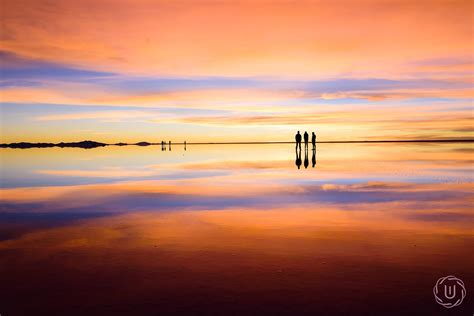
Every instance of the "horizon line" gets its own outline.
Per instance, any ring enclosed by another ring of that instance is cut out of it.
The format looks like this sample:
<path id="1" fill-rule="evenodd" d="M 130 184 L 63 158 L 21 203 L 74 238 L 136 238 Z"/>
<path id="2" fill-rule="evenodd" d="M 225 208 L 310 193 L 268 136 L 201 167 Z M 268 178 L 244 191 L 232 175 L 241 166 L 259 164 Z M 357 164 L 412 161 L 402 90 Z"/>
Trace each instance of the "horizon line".
<path id="1" fill-rule="evenodd" d="M 61 142 L 57 143 L 39 142 L 26 142 L 4 143 L 0 143 L 0 148 L 21 148 L 14 145 L 31 145 L 31 147 L 77 147 L 75 146 L 68 146 L 71 145 L 77 145 L 81 143 L 95 143 L 97 146 L 92 147 L 113 146 L 151 146 L 162 145 L 162 142 L 149 142 L 145 141 L 130 143 L 119 142 L 113 143 L 104 143 L 88 140 L 76 142 Z M 474 139 L 467 138 L 465 139 L 426 139 L 390 140 L 342 140 L 320 141 L 316 141 L 316 144 L 321 143 L 329 144 L 334 143 L 334 144 L 353 143 L 451 143 L 474 142 Z M 171 142 L 171 144 L 178 145 L 231 145 L 235 144 L 236 145 L 243 144 L 241 145 L 264 144 L 295 144 L 295 141 L 247 141 L 225 142 Z M 170 141 L 166 141 L 164 145 L 168 146 Z M 49 145 L 47 146 L 34 146 L 36 145 Z"/>
<path id="2" fill-rule="evenodd" d="M 427 139 L 419 139 L 417 140 L 342 140 L 320 141 L 316 141 L 316 144 L 321 143 L 399 143 L 422 142 L 474 142 L 474 139 L 435 139 L 431 140 Z M 293 144 L 297 142 L 293 141 L 237 141 L 235 142 L 186 142 L 186 144 L 192 144 L 196 145 L 205 144 Z M 184 142 L 174 143 L 171 144 L 184 144 Z M 152 144 L 161 145 L 161 143 L 150 143 Z M 308 144 L 312 144 L 309 141 Z M 115 145 L 114 143 L 109 145 Z M 129 145 L 134 145 L 133 143 Z M 304 144 L 304 142 L 301 143 Z"/>

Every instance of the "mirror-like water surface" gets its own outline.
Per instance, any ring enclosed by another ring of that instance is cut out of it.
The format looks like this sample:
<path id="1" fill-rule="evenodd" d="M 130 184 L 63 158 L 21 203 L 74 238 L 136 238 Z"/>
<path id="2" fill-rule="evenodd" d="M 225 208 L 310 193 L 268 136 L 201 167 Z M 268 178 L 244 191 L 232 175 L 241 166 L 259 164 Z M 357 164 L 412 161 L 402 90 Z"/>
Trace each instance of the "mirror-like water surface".
<path id="1" fill-rule="evenodd" d="M 214 314 L 286 314 L 339 315 L 356 314 L 391 315 L 412 314 L 473 315 L 474 272 L 473 149 L 472 143 L 428 144 L 320 144 L 315 151 L 297 153 L 293 145 L 203 145 L 173 146 L 171 151 L 162 151 L 160 147 L 111 147 L 91 149 L 57 149 L 1 150 L 0 233 L 0 313 L 6 315 L 41 314 L 96 315 L 112 313 L 119 315 Z M 432 290 L 437 278 L 453 274 L 464 281 L 468 295 L 462 305 L 450 311 L 435 303 Z"/>

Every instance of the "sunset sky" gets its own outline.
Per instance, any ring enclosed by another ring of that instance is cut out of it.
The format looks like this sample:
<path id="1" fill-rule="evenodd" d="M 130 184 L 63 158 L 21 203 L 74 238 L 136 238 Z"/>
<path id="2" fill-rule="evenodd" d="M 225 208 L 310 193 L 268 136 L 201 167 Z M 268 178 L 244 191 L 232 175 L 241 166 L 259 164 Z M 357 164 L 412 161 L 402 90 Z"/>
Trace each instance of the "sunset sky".
<path id="1" fill-rule="evenodd" d="M 107 142 L 130 141 L 291 141 L 296 130 L 316 131 L 320 140 L 389 139 L 449 139 L 473 137 L 473 1 L 349 1 L 200 1 L 84 0 L 3 0 L 1 4 L 0 49 L 1 74 L 0 79 L 1 119 L 0 142 L 33 141 L 77 141 L 87 139 Z"/>

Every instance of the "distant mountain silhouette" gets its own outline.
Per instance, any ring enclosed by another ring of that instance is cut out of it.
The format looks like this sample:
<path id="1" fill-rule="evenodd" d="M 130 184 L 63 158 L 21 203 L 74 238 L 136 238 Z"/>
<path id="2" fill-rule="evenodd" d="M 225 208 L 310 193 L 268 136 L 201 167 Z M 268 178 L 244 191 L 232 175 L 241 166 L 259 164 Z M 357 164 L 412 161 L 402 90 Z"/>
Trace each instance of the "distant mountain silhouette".
<path id="1" fill-rule="evenodd" d="M 36 148 L 40 148 L 61 147 L 59 148 L 71 147 L 88 149 L 100 147 L 111 146 L 128 146 L 132 145 L 141 146 L 146 146 L 155 145 L 157 144 L 144 141 L 135 143 L 127 143 L 121 142 L 113 144 L 109 144 L 88 140 L 84 140 L 86 141 L 74 142 L 47 143 L 38 143 L 24 142 L 10 143 L 0 144 L 0 148 L 16 148 L 21 149 Z"/>
<path id="2" fill-rule="evenodd" d="M 148 146 L 152 145 L 152 143 L 146 142 L 142 141 L 144 142 L 139 142 L 134 145 L 143 146 Z"/>
<path id="3" fill-rule="evenodd" d="M 92 148 L 108 146 L 108 144 L 93 141 L 85 140 L 87 141 L 75 142 L 61 142 L 56 144 L 52 143 L 36 143 L 24 142 L 5 144 L 0 144 L 0 148 L 17 148 L 21 149 L 36 148 L 60 147 L 62 148 L 67 147 L 71 147 L 88 149 Z"/>

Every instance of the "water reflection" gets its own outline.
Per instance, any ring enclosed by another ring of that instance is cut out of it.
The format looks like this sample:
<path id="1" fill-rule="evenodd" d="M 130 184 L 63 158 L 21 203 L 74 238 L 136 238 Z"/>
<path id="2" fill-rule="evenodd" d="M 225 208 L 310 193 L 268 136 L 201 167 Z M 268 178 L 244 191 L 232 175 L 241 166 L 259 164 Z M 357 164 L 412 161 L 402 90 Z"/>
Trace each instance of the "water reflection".
<path id="1" fill-rule="evenodd" d="M 302 162 L 301 155 L 301 148 L 296 147 L 295 152 L 296 155 L 295 164 L 299 170 L 301 167 Z M 309 165 L 308 150 L 308 146 L 305 146 L 304 166 L 305 168 L 306 169 L 307 169 Z M 316 146 L 314 146 L 312 150 L 312 167 L 314 168 L 316 165 Z"/>
<path id="2" fill-rule="evenodd" d="M 15 285 L 0 288 L 3 315 L 27 314 L 128 315 L 132 309 L 134 314 L 192 314 L 197 310 L 203 314 L 253 314 L 285 314 L 364 315 L 436 314 L 439 310 L 430 293 L 438 277 L 450 274 L 458 276 L 469 286 L 474 285 L 473 261 L 474 234 L 472 148 L 463 144 L 383 145 L 341 145 L 318 145 L 318 172 L 298 172 L 293 165 L 292 145 L 244 146 L 193 146 L 189 152 L 178 146 L 164 154 L 155 147 L 100 148 L 89 151 L 74 149 L 2 151 L 0 202 L 0 283 Z M 298 169 L 309 166 L 309 150 L 295 148 L 295 163 Z M 457 311 L 468 313 L 473 301 L 467 300 Z M 311 166 L 316 167 L 316 152 L 312 149 Z M 347 152 L 351 153 L 351 163 L 347 162 Z"/>
<path id="3" fill-rule="evenodd" d="M 301 158 L 301 146 L 298 150 L 298 146 L 296 149 L 296 158 L 295 163 L 298 169 L 300 169 L 302 163 Z"/>
<path id="4" fill-rule="evenodd" d="M 306 145 L 305 147 L 305 154 L 304 165 L 306 170 L 308 166 L 309 165 L 308 156 L 308 149 Z"/>
<path id="5" fill-rule="evenodd" d="M 314 168 L 316 164 L 316 147 L 314 146 L 312 150 L 312 167 Z"/>

